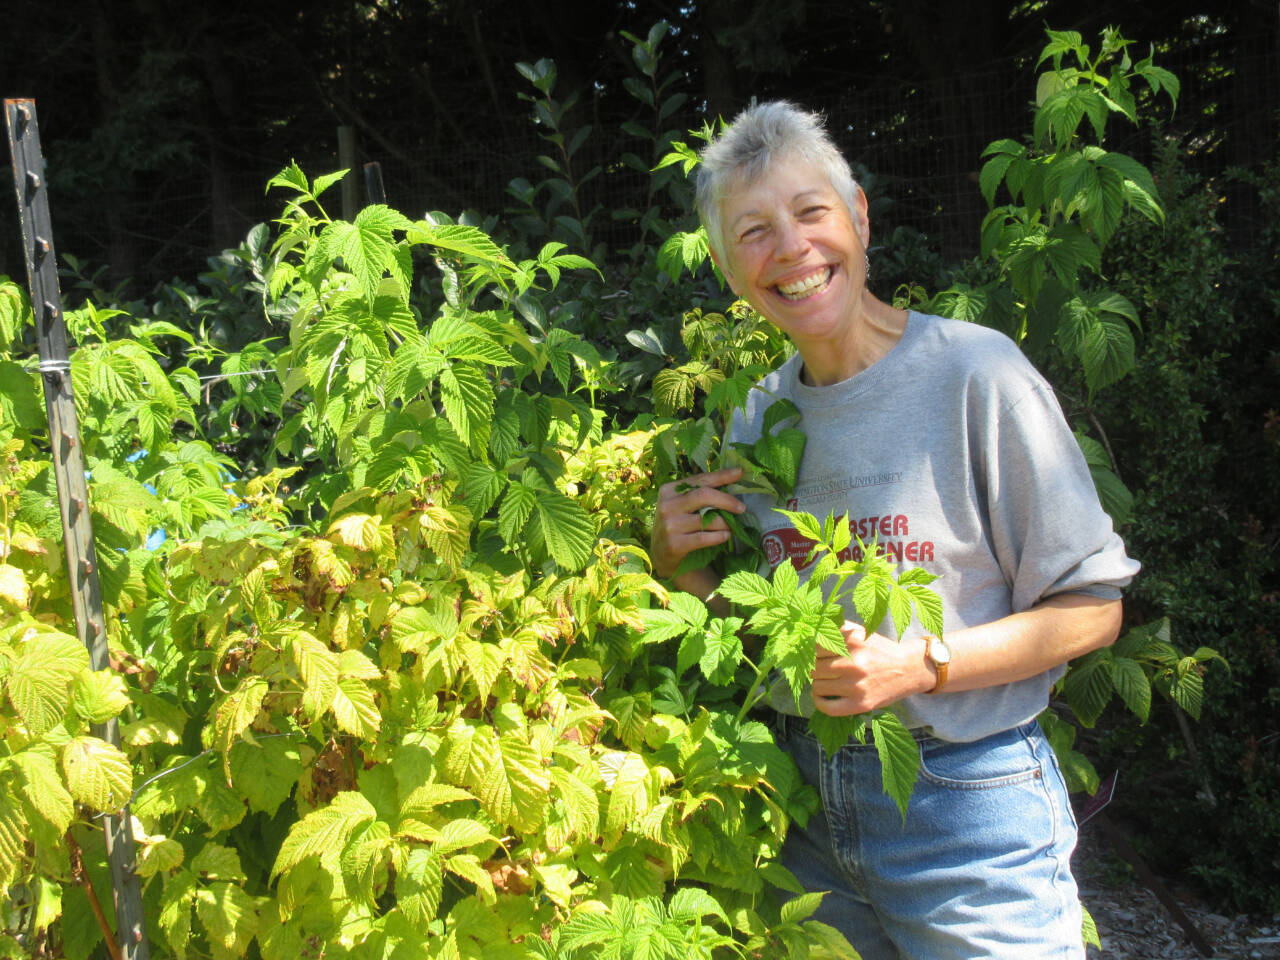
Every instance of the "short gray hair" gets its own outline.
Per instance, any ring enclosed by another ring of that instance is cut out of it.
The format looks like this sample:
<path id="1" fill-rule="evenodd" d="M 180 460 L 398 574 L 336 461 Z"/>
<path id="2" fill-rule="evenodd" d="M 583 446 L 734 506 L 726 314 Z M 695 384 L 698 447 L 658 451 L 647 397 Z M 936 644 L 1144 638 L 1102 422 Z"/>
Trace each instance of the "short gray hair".
<path id="1" fill-rule="evenodd" d="M 697 177 L 695 202 L 711 248 L 723 262 L 727 253 L 720 216 L 720 205 L 730 187 L 735 184 L 753 185 L 763 179 L 778 161 L 798 157 L 819 168 L 844 202 L 855 225 L 859 224 L 856 202 L 859 187 L 847 161 L 831 139 L 819 114 L 807 111 L 787 101 L 753 103 L 740 113 L 726 130 L 703 149 Z"/>

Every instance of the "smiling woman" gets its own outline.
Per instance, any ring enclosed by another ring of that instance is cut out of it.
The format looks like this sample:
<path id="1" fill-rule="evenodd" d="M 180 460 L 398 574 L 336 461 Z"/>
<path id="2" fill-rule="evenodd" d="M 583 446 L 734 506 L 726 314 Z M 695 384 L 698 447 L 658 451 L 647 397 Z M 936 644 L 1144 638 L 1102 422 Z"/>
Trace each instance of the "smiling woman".
<path id="1" fill-rule="evenodd" d="M 871 238 L 866 198 L 816 116 L 783 102 L 750 106 L 703 154 L 696 198 L 714 257 L 733 289 L 793 340 L 798 352 L 754 389 L 730 428 L 729 443 L 758 440 L 771 402 L 788 399 L 800 410 L 807 443 L 788 510 L 841 517 L 873 536 L 892 561 L 921 567 L 934 576 L 948 623 L 945 641 L 913 623 L 899 642 L 866 630 L 846 608 L 843 656 L 820 648 L 805 696 L 773 695 L 777 738 L 822 797 L 824 810 L 788 835 L 783 860 L 809 890 L 829 890 L 817 917 L 841 930 L 867 960 L 1083 957 L 1082 917 L 1070 863 L 1076 833 L 1061 773 L 1037 719 L 1067 661 L 1113 642 L 1120 624 L 1120 591 L 1138 570 L 1099 504 L 1087 466 L 1048 385 L 1007 336 L 975 325 L 894 309 L 867 290 L 866 251 Z M 732 470 L 662 487 L 650 551 L 657 571 L 675 571 L 689 552 L 727 535 L 723 518 L 703 526 L 699 511 L 706 507 L 753 514 L 768 544 L 771 565 L 793 564 L 805 580 L 815 563 L 774 500 L 758 493 L 734 497 L 720 488 L 738 479 Z M 845 716 L 888 708 L 916 735 L 923 771 L 903 820 L 895 802 L 883 793 L 876 747 L 851 741 L 831 754 L 806 730 L 805 715 Z M 675 586 L 706 597 L 719 587 L 718 573 L 699 569 L 674 577 Z"/>
<path id="2" fill-rule="evenodd" d="M 765 176 L 732 164 L 736 159 L 720 140 L 707 149 L 699 182 L 699 206 L 707 226 L 712 255 L 736 294 L 748 300 L 812 358 L 805 363 L 806 382 L 818 386 L 840 382 L 869 367 L 888 352 L 902 335 L 908 315 L 879 301 L 867 288 L 867 249 L 870 239 L 866 197 L 837 153 L 833 159 L 826 150 L 797 150 L 775 157 Z M 757 108 L 760 125 L 795 123 L 795 112 L 788 114 L 780 103 Z"/>

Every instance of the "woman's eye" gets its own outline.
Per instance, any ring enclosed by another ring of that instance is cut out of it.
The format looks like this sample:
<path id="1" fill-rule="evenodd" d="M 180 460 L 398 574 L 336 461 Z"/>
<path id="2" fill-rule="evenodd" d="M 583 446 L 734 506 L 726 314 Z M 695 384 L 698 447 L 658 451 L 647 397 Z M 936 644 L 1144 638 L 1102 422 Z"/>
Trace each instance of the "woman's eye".
<path id="1" fill-rule="evenodd" d="M 764 228 L 762 225 L 755 225 L 745 230 L 740 236 L 739 240 L 744 240 L 753 239 L 763 234 Z"/>

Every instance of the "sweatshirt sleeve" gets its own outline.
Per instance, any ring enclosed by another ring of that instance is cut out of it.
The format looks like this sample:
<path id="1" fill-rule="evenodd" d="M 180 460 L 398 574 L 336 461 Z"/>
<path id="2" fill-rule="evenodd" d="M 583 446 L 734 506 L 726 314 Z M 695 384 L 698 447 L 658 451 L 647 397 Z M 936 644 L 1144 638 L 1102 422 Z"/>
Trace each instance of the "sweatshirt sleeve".
<path id="1" fill-rule="evenodd" d="M 1100 503 L 1086 461 L 1048 384 L 1029 365 L 1019 390 L 990 405 L 980 435 L 983 449 L 972 451 L 973 463 L 982 464 L 990 535 L 997 559 L 1011 590 L 1011 608 L 1017 613 L 1054 594 L 1080 592 L 1113 600 L 1140 569 L 1138 563 L 1127 556 L 1125 546 Z"/>

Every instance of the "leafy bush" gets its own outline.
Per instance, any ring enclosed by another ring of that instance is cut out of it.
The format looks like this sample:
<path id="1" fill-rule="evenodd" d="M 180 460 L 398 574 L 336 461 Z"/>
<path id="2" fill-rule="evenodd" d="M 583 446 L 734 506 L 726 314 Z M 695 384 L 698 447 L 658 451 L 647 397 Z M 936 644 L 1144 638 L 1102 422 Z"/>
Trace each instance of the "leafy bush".
<path id="1" fill-rule="evenodd" d="M 1103 743 L 1108 761 L 1123 766 L 1144 784 L 1140 797 L 1120 791 L 1119 801 L 1158 836 L 1178 836 L 1177 845 L 1154 844 L 1150 855 L 1170 870 L 1191 869 L 1234 908 L 1274 911 L 1280 906 L 1280 867 L 1272 856 L 1280 841 L 1280 808 L 1270 787 L 1280 775 L 1280 736 L 1275 721 L 1280 704 L 1280 660 L 1275 639 L 1276 507 L 1280 494 L 1273 390 L 1277 368 L 1276 231 L 1263 234 L 1261 247 L 1238 258 L 1229 253 L 1215 184 L 1200 182 L 1186 171 L 1177 142 L 1162 146 L 1156 171 L 1167 222 L 1162 232 L 1137 223 L 1121 228 L 1113 245 L 1113 283 L 1143 309 L 1146 324 L 1131 389 L 1099 395 L 1095 415 L 1106 424 L 1121 474 L 1134 489 L 1133 519 L 1126 536 L 1145 569 L 1131 590 L 1130 613 L 1138 618 L 1167 613 L 1179 632 L 1221 650 L 1233 667 L 1207 687 L 1200 723 L 1188 740 L 1170 715 L 1154 719 L 1149 729 L 1111 729 Z M 1275 166 L 1248 176 L 1275 217 L 1280 169 Z"/>
<path id="2" fill-rule="evenodd" d="M 272 182 L 290 194 L 263 280 L 269 309 L 287 311 L 289 339 L 260 349 L 275 388 L 260 391 L 278 465 L 250 478 L 202 439 L 199 382 L 190 366 L 163 367 L 159 335 L 191 341 L 180 329 L 89 305 L 69 318 L 80 341 L 72 372 L 81 411 L 115 674 L 91 674 L 71 628 L 45 437 L 32 431 L 40 381 L 6 355 L 4 520 L 3 765 L 19 787 L 1 810 L 0 882 L 14 891 L 4 915 L 10 950 L 89 956 L 103 934 L 85 897 L 106 887 L 93 813 L 131 801 L 150 936 L 174 955 L 497 956 L 595 956 L 602 937 L 662 956 L 762 953 L 848 955 L 839 935 L 808 919 L 818 899 L 804 895 L 782 908 L 773 890 L 803 891 L 774 859 L 791 815 L 806 816 L 814 800 L 761 724 L 739 717 L 725 696 L 697 706 L 646 629 L 651 608 L 668 599 L 635 541 L 651 508 L 652 486 L 635 466 L 670 420 L 606 434 L 601 411 L 577 393 L 599 380 L 597 351 L 568 331 L 538 324 L 541 290 L 592 264 L 555 243 L 518 262 L 475 227 L 409 219 L 386 207 L 368 207 L 351 223 L 329 219 L 321 201 L 334 176 L 311 181 L 292 165 Z M 31 318 L 20 293 L 0 285 L 0 329 L 12 345 Z M 411 300 L 418 251 L 439 277 L 435 314 L 425 317 Z M 122 717 L 124 754 L 85 733 L 86 723 Z"/>

